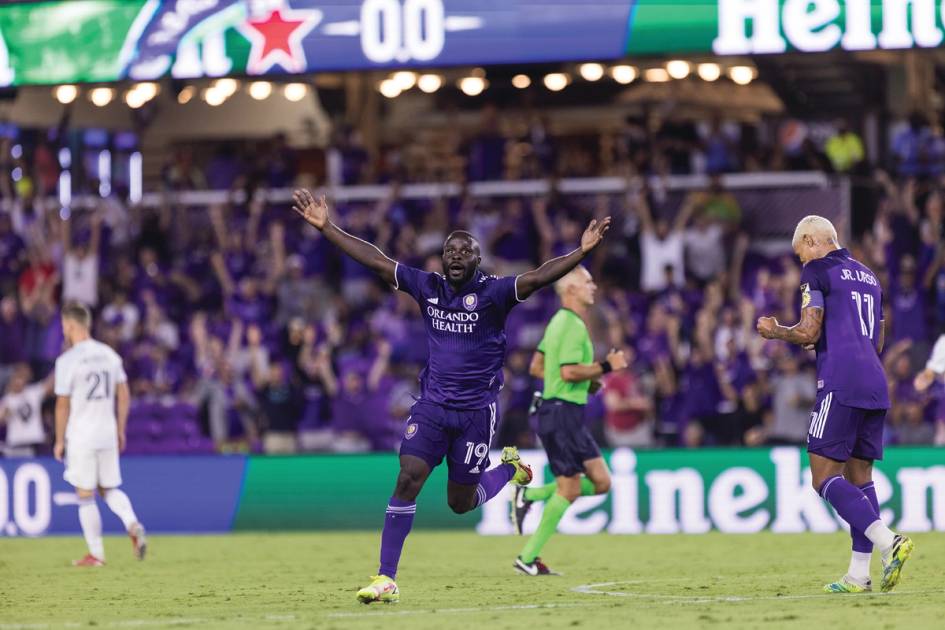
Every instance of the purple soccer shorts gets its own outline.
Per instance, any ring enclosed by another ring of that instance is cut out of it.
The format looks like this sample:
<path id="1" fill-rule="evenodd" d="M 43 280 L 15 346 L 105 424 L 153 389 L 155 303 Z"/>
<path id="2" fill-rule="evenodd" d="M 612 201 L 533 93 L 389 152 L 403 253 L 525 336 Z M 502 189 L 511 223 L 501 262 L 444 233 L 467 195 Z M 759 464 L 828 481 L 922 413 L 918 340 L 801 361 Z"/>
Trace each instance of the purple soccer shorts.
<path id="1" fill-rule="evenodd" d="M 415 403 L 407 420 L 400 449 L 400 455 L 410 455 L 423 459 L 433 470 L 446 456 L 449 472 L 449 480 L 463 485 L 477 485 L 482 474 L 490 467 L 489 452 L 496 427 L 497 415 L 496 402 L 485 408 L 466 410 L 452 409 L 422 400 Z"/>
<path id="2" fill-rule="evenodd" d="M 883 456 L 883 431 L 886 413 L 886 409 L 865 409 L 843 405 L 834 399 L 834 392 L 820 392 L 811 415 L 811 420 L 808 435 L 808 452 L 834 460 L 844 462 L 852 457 L 867 460 L 881 460 Z"/>

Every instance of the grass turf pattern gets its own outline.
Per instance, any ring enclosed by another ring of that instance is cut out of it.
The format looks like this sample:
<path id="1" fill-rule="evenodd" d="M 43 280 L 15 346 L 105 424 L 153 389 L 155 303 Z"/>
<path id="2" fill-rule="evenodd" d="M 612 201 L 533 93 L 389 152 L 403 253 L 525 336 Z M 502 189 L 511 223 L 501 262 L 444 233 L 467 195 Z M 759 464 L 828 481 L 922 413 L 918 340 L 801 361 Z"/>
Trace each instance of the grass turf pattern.
<path id="1" fill-rule="evenodd" d="M 525 539 L 509 537 L 480 537 L 471 533 L 416 532 L 408 538 L 398 578 L 401 604 L 361 606 L 354 597 L 376 569 L 377 532 L 151 537 L 147 561 L 134 561 L 127 538 L 106 537 L 107 567 L 96 569 L 73 569 L 68 562 L 85 554 L 82 538 L 0 539 L 0 630 L 19 628 L 187 627 L 200 628 L 372 628 L 420 630 L 442 628 L 520 629 L 524 627 L 559 628 L 827 628 L 941 628 L 945 614 L 945 538 L 939 533 L 913 535 L 918 549 L 904 569 L 902 582 L 894 594 L 827 595 L 819 589 L 845 572 L 849 558 L 849 537 L 843 534 L 611 536 L 555 536 L 542 555 L 551 567 L 566 574 L 562 577 L 529 578 L 514 573 L 511 564 Z M 881 573 L 878 555 L 873 556 L 873 579 L 877 589 Z"/>

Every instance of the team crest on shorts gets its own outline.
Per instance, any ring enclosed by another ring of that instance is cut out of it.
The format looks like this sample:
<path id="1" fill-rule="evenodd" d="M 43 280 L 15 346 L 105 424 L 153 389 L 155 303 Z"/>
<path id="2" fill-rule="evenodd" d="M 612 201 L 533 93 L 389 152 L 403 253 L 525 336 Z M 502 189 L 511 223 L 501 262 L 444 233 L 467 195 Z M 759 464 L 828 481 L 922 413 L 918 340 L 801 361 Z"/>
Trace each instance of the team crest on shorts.
<path id="1" fill-rule="evenodd" d="M 405 435 L 404 433 L 406 439 L 410 439 L 416 435 L 418 431 L 418 425 L 415 423 L 411 423 L 407 425 L 405 431 Z"/>
<path id="2" fill-rule="evenodd" d="M 464 308 L 468 311 L 474 311 L 478 304 L 478 299 L 476 294 L 469 294 L 464 296 L 462 301 Z"/>

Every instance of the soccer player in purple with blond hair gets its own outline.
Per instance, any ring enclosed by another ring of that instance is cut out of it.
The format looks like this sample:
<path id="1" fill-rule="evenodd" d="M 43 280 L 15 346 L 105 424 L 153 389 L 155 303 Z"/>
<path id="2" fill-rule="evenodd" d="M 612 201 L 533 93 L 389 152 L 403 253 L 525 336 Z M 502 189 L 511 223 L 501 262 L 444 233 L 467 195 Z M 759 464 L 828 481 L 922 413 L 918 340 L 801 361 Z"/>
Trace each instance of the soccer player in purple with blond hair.
<path id="1" fill-rule="evenodd" d="M 400 264 L 385 255 L 375 246 L 349 234 L 330 221 L 328 205 L 324 197 L 317 199 L 307 190 L 295 191 L 293 209 L 347 255 L 367 267 L 392 286 L 411 295 L 420 306 L 428 334 L 429 360 L 420 377 L 421 393 L 408 418 L 400 451 L 400 471 L 387 508 L 381 543 L 379 571 L 370 584 L 359 591 L 356 598 L 363 603 L 399 601 L 399 590 L 394 580 L 405 540 L 411 528 L 416 508 L 416 498 L 433 468 L 447 458 L 449 480 L 447 488 L 448 504 L 456 514 L 471 511 L 496 496 L 510 481 L 523 487 L 533 479 L 531 469 L 522 462 L 515 447 L 504 448 L 500 464 L 490 469 L 489 451 L 496 427 L 498 414 L 496 399 L 503 382 L 502 371 L 506 348 L 505 324 L 508 311 L 540 288 L 550 285 L 575 268 L 601 241 L 610 224 L 610 217 L 590 222 L 577 249 L 518 276 L 500 278 L 483 274 L 479 268 L 481 260 L 479 242 L 466 231 L 455 231 L 446 238 L 442 254 L 442 274 L 426 272 Z"/>
<path id="2" fill-rule="evenodd" d="M 882 522 L 872 476 L 873 461 L 883 457 L 883 430 L 886 412 L 890 405 L 885 374 L 879 356 L 884 344 L 882 290 L 874 273 L 840 246 L 834 226 L 826 219 L 812 214 L 799 221 L 791 245 L 803 264 L 801 279 L 801 318 L 793 327 L 781 326 L 774 317 L 759 317 L 756 330 L 766 339 L 778 339 L 816 349 L 817 395 L 808 433 L 808 449 L 813 487 L 850 526 L 853 553 L 847 574 L 823 588 L 828 593 L 858 593 L 872 590 L 870 560 L 874 545 L 880 551 L 883 568 L 881 591 L 890 592 L 899 582 L 902 566 L 915 549 L 911 538 L 894 533 Z"/>

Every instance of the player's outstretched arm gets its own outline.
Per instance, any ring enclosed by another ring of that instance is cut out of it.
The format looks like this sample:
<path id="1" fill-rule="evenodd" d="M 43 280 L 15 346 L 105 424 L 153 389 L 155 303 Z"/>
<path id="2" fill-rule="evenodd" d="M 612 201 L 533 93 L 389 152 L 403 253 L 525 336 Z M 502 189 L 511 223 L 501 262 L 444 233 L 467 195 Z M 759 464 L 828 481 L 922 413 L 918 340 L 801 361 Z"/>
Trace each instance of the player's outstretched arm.
<path id="1" fill-rule="evenodd" d="M 822 328 L 824 312 L 822 308 L 814 307 L 809 307 L 802 310 L 800 321 L 793 326 L 787 327 L 779 324 L 775 317 L 762 317 L 758 319 L 757 330 L 765 339 L 777 339 L 800 345 L 807 345 L 814 344 L 819 340 Z"/>
<path id="2" fill-rule="evenodd" d="M 396 262 L 387 256 L 377 247 L 344 231 L 330 220 L 328 203 L 323 195 L 317 201 L 310 191 L 302 189 L 293 192 L 294 205 L 293 209 L 311 225 L 322 232 L 327 239 L 353 259 L 369 268 L 389 284 L 396 285 L 395 273 Z"/>
<path id="3" fill-rule="evenodd" d="M 538 268 L 518 276 L 516 283 L 516 292 L 519 299 L 523 300 L 539 289 L 555 282 L 573 269 L 592 251 L 598 246 L 611 224 L 611 218 L 608 216 L 601 220 L 592 220 L 582 236 L 580 247 L 566 255 L 547 261 Z"/>

